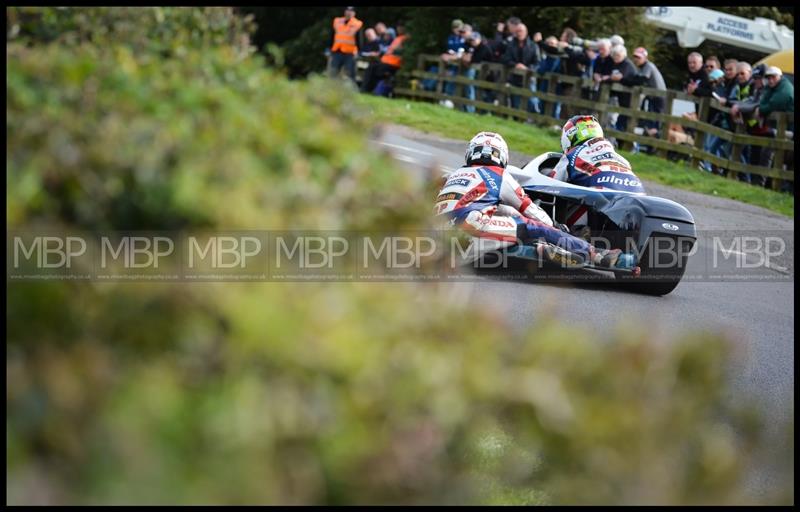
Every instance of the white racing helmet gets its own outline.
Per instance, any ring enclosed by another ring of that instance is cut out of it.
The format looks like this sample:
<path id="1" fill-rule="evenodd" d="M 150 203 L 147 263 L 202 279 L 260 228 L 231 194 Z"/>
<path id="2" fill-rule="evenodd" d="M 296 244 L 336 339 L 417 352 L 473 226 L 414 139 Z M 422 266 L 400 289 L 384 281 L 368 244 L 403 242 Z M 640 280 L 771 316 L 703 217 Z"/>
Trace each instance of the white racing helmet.
<path id="1" fill-rule="evenodd" d="M 466 165 L 484 164 L 482 165 L 496 165 L 505 168 L 508 162 L 508 147 L 502 136 L 493 132 L 480 132 L 473 137 L 469 143 L 465 156 Z"/>

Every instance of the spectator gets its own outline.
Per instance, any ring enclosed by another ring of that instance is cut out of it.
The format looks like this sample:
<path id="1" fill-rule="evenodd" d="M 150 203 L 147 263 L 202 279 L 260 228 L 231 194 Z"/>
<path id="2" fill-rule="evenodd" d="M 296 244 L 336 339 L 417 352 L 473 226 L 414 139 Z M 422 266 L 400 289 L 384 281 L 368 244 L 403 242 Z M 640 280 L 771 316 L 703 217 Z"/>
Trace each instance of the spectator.
<path id="1" fill-rule="evenodd" d="M 774 112 L 794 112 L 794 97 L 793 84 L 784 77 L 780 68 L 772 66 L 765 71 L 766 83 L 765 89 L 759 103 L 756 114 L 761 116 L 764 128 L 763 135 L 770 137 L 775 137 L 775 130 L 771 127 L 766 118 Z M 762 147 L 761 165 L 769 166 L 772 160 L 774 151 L 766 147 Z M 783 188 L 784 192 L 790 189 L 789 183 L 785 182 Z M 788 129 L 794 131 L 793 121 L 790 119 Z"/>
<path id="2" fill-rule="evenodd" d="M 597 55 L 594 67 L 593 79 L 595 83 L 595 90 L 598 90 L 600 82 L 606 80 L 610 77 L 613 61 L 610 54 L 611 48 L 611 43 L 609 39 L 600 39 L 597 43 Z"/>
<path id="3" fill-rule="evenodd" d="M 633 81 L 638 85 L 663 91 L 667 90 L 665 82 L 661 73 L 655 64 L 648 60 L 648 51 L 643 47 L 637 47 L 633 53 L 633 61 L 637 68 L 637 74 Z M 643 100 L 640 109 L 657 114 L 661 114 L 664 112 L 665 98 L 661 96 L 653 96 L 647 95 Z M 659 120 L 644 120 L 642 124 L 646 135 L 654 137 L 658 137 L 661 126 Z M 650 146 L 643 148 L 645 152 L 651 152 Z"/>
<path id="4" fill-rule="evenodd" d="M 703 56 L 697 52 L 692 52 L 687 57 L 687 65 L 688 73 L 686 82 L 684 83 L 683 90 L 688 94 L 700 97 L 710 97 L 712 92 L 708 79 L 708 75 L 703 66 Z M 697 112 L 697 104 L 695 104 L 694 118 L 703 122 L 707 122 L 707 119 L 699 119 Z M 695 130 L 687 127 L 686 131 L 691 135 L 695 136 Z"/>
<path id="5" fill-rule="evenodd" d="M 564 54 L 559 47 L 559 40 L 554 36 L 549 36 L 539 44 L 540 48 L 540 53 L 542 57 L 537 68 L 537 73 L 561 73 L 561 58 Z M 538 86 L 539 90 L 547 93 L 549 86 L 549 81 L 542 79 Z M 556 101 L 554 112 L 554 117 L 559 118 L 561 104 Z M 558 94 L 558 83 L 556 91 Z"/>
<path id="6" fill-rule="evenodd" d="M 577 45 L 573 42 L 578 36 L 574 29 L 567 27 L 562 32 L 558 41 L 558 48 L 563 52 L 562 65 L 562 72 L 567 75 L 572 76 L 582 76 L 586 62 L 583 45 Z"/>
<path id="7" fill-rule="evenodd" d="M 714 69 L 708 74 L 709 84 L 712 90 L 712 96 L 716 98 L 718 97 L 722 98 L 722 94 L 724 94 L 724 72 L 720 69 Z M 718 156 L 724 140 L 717 136 L 706 132 L 704 142 L 704 151 Z M 714 172 L 714 167 L 710 161 L 704 160 L 699 163 L 700 169 L 709 172 Z M 720 127 L 721 119 L 719 115 L 722 113 L 717 111 L 711 118 L 711 124 Z"/>
<path id="8" fill-rule="evenodd" d="M 481 34 L 473 31 L 467 41 L 470 47 L 467 53 L 464 57 L 464 61 L 473 64 L 479 64 L 483 62 L 494 62 L 494 56 L 491 48 L 487 42 L 483 38 Z"/>
<path id="9" fill-rule="evenodd" d="M 519 17 L 509 17 L 505 23 L 501 22 L 497 22 L 494 38 L 489 44 L 494 54 L 494 62 L 501 62 L 505 55 L 507 48 L 514 40 L 517 27 L 522 23 Z"/>
<path id="10" fill-rule="evenodd" d="M 704 67 L 706 73 L 710 74 L 712 71 L 721 69 L 719 58 L 715 56 L 711 56 L 706 59 Z"/>
<path id="11" fill-rule="evenodd" d="M 744 123 L 747 134 L 759 136 L 763 135 L 762 126 L 756 113 L 764 90 L 763 83 L 763 76 L 766 70 L 766 65 L 762 64 L 752 70 L 752 76 L 750 72 L 750 65 L 746 63 L 739 63 L 739 85 L 737 93 L 739 100 L 731 106 L 731 116 L 736 122 Z M 763 153 L 760 146 L 748 146 L 744 147 L 741 153 L 741 162 L 754 165 L 761 165 Z M 763 184 L 763 177 L 756 175 L 755 179 L 750 173 L 739 172 L 737 178 L 748 183 Z"/>
<path id="12" fill-rule="evenodd" d="M 723 106 L 728 105 L 734 93 L 734 89 L 737 84 L 737 69 L 738 61 L 732 58 L 724 60 L 724 92 L 719 94 L 722 98 L 718 100 Z"/>
<path id="13" fill-rule="evenodd" d="M 460 68 L 459 63 L 464 55 L 468 47 L 465 36 L 471 32 L 471 26 L 464 23 L 459 19 L 455 19 L 451 24 L 452 34 L 448 36 L 446 53 L 441 54 L 441 60 L 452 64 L 447 66 L 447 75 L 454 76 L 458 74 Z M 445 82 L 444 87 L 444 93 L 451 96 L 455 94 L 456 83 L 452 82 Z"/>
<path id="14" fill-rule="evenodd" d="M 736 59 L 726 59 L 724 62 L 724 77 L 721 86 L 712 92 L 713 97 L 723 106 L 728 106 L 737 100 L 737 90 L 738 84 L 737 75 L 737 71 L 739 63 Z M 709 144 L 709 152 L 722 158 L 727 159 L 730 155 L 731 146 L 730 142 L 718 137 L 713 137 L 716 139 Z M 712 115 L 711 124 L 729 131 L 733 131 L 733 121 L 730 114 L 718 110 Z M 715 172 L 722 175 L 726 175 L 727 171 L 721 168 L 717 168 Z M 705 170 L 708 170 L 709 166 L 705 164 Z M 712 172 L 715 166 L 711 165 Z M 747 67 L 749 71 L 749 63 Z"/>
<path id="15" fill-rule="evenodd" d="M 471 79 L 476 78 L 477 70 L 471 66 L 485 62 L 492 62 L 494 57 L 492 50 L 489 46 L 483 39 L 480 33 L 476 32 L 472 32 L 467 38 L 469 49 L 463 56 L 462 61 L 467 67 L 465 71 L 465 76 Z M 464 88 L 467 99 L 476 100 L 475 85 L 468 85 Z M 493 102 L 492 91 L 487 90 L 482 93 L 481 101 L 488 102 Z M 474 113 L 475 109 L 474 105 L 465 105 L 466 112 Z"/>
<path id="16" fill-rule="evenodd" d="M 390 29 L 382 22 L 377 22 L 374 28 L 379 39 L 380 43 L 380 53 L 383 54 L 386 52 L 389 46 L 392 42 L 395 36 L 394 30 Z"/>
<path id="17" fill-rule="evenodd" d="M 612 68 L 609 77 L 605 82 L 612 82 L 619 83 L 624 86 L 631 86 L 636 84 L 637 69 L 634 64 L 627 58 L 627 51 L 625 47 L 621 45 L 611 47 Z M 631 93 L 625 92 L 611 92 L 612 96 L 617 98 L 620 106 L 626 108 L 630 108 L 631 98 Z M 628 117 L 624 115 L 619 115 L 614 128 L 621 131 L 626 131 Z"/>
<path id="18" fill-rule="evenodd" d="M 364 32 L 364 34 L 366 41 L 359 50 L 360 57 L 377 57 L 381 54 L 380 47 L 380 41 L 374 28 L 367 28 Z"/>
<path id="19" fill-rule="evenodd" d="M 725 73 L 720 69 L 714 69 L 713 71 L 709 72 L 708 77 L 710 86 L 713 94 L 715 93 L 719 95 L 720 92 L 724 92 L 724 79 Z"/>
<path id="20" fill-rule="evenodd" d="M 609 39 L 609 41 L 611 45 L 611 49 L 612 49 L 617 46 L 624 46 L 624 40 L 620 35 L 616 34 L 613 34 Z"/>
<path id="21" fill-rule="evenodd" d="M 515 39 L 507 48 L 502 62 L 507 66 L 515 70 L 523 71 L 536 69 L 540 60 L 539 48 L 528 36 L 528 29 L 524 24 L 520 23 L 515 30 Z M 522 74 L 513 73 L 509 73 L 508 81 L 512 86 L 521 87 L 525 84 Z M 511 94 L 510 99 L 512 108 L 519 108 L 520 100 L 520 96 Z M 536 105 L 531 97 L 528 103 L 528 111 L 535 111 Z M 535 79 L 530 79 L 530 90 L 535 92 L 536 88 Z"/>
<path id="22" fill-rule="evenodd" d="M 583 77 L 589 79 L 593 78 L 595 71 L 596 65 L 599 58 L 599 52 L 594 48 L 588 47 L 590 48 L 586 48 L 584 52 L 587 63 L 584 70 L 582 74 Z"/>
<path id="23" fill-rule="evenodd" d="M 467 46 L 465 41 L 462 35 L 464 31 L 464 24 L 462 20 L 458 19 L 454 19 L 451 23 L 451 34 L 447 37 L 445 51 L 439 56 L 443 62 L 448 63 L 446 70 L 448 75 L 453 76 L 458 72 L 459 67 L 456 62 L 460 60 L 466 50 Z M 427 79 L 423 81 L 423 88 L 431 91 L 436 89 L 437 79 Z M 449 95 L 453 95 L 455 88 L 455 84 L 451 82 L 445 82 L 443 86 L 443 93 Z M 437 73 L 439 68 L 436 64 L 427 70 L 430 73 Z"/>
<path id="24" fill-rule="evenodd" d="M 462 20 L 458 19 L 454 19 L 451 23 L 451 33 L 447 38 L 445 54 L 443 56 L 448 53 L 451 55 L 457 52 L 461 49 L 465 47 L 465 41 L 462 35 L 464 24 Z"/>
<path id="25" fill-rule="evenodd" d="M 573 44 L 578 37 L 574 29 L 568 27 L 563 30 L 558 42 L 558 47 L 562 53 L 561 62 L 561 72 L 567 75 L 577 77 L 583 76 L 588 66 L 591 66 L 592 61 L 587 55 L 586 49 L 581 45 Z M 566 96 L 571 95 L 574 85 L 562 82 L 557 90 L 557 94 Z M 566 119 L 574 115 L 568 105 L 563 105 L 559 111 L 559 118 Z"/>
<path id="26" fill-rule="evenodd" d="M 471 24 L 464 23 L 464 24 L 460 32 L 460 35 L 463 41 L 462 46 L 465 50 L 469 48 L 467 41 L 473 32 L 473 28 Z"/>
<path id="27" fill-rule="evenodd" d="M 746 62 L 738 62 L 737 67 L 737 82 L 733 92 L 733 98 L 731 101 L 731 116 L 736 122 L 741 122 L 740 111 L 743 103 L 747 98 L 751 96 L 753 87 L 752 70 L 751 65 Z"/>
<path id="28" fill-rule="evenodd" d="M 377 89 L 377 94 L 388 95 L 388 90 L 387 80 L 394 76 L 397 71 L 402 65 L 403 61 L 402 57 L 404 42 L 410 37 L 405 32 L 405 27 L 399 24 L 397 25 L 397 35 L 388 49 L 378 62 L 371 63 L 365 73 L 362 85 L 362 92 L 375 92 L 379 82 L 383 82 L 383 87 Z"/>
<path id="29" fill-rule="evenodd" d="M 581 98 L 589 100 L 596 100 L 598 87 L 597 82 L 594 81 L 596 68 L 599 56 L 596 46 L 594 47 L 589 46 L 584 49 L 582 58 L 580 56 L 582 71 L 581 77 L 587 80 L 591 81 L 592 85 L 587 87 L 583 86 L 581 90 Z M 574 52 L 569 58 L 578 58 Z"/>
<path id="30" fill-rule="evenodd" d="M 768 116 L 773 112 L 793 112 L 794 102 L 793 86 L 791 82 L 783 76 L 782 70 L 774 66 L 767 68 L 764 74 L 767 81 L 767 87 L 760 100 L 757 113 L 764 117 Z"/>
<path id="31" fill-rule="evenodd" d="M 742 117 L 742 121 L 746 117 L 750 117 L 754 114 L 763 93 L 764 77 L 767 67 L 765 64 L 761 64 L 751 69 L 748 63 L 739 63 L 744 64 L 743 68 L 746 70 L 744 76 L 740 76 L 739 90 L 738 95 L 740 99 L 732 108 L 738 110 Z M 750 76 L 746 83 L 742 83 L 742 78 Z"/>
<path id="32" fill-rule="evenodd" d="M 565 27 L 562 31 L 561 35 L 559 37 L 559 42 L 566 43 L 571 45 L 574 39 L 577 38 L 577 32 L 573 29 L 569 27 Z"/>
<path id="33" fill-rule="evenodd" d="M 548 36 L 539 44 L 540 48 L 540 54 L 542 58 L 537 69 L 539 73 L 554 72 L 559 72 L 561 67 L 561 58 L 563 54 L 559 45 L 559 40 L 554 36 Z"/>
<path id="34" fill-rule="evenodd" d="M 331 48 L 331 62 L 330 77 L 336 77 L 339 73 L 343 67 L 347 75 L 352 81 L 355 81 L 355 57 L 358 51 L 356 43 L 356 35 L 364 23 L 355 17 L 355 7 L 345 7 L 344 16 L 333 18 L 334 42 Z"/>
<path id="35" fill-rule="evenodd" d="M 697 52 L 693 52 L 688 55 L 687 60 L 688 75 L 686 83 L 684 85 L 684 91 L 695 96 L 706 97 L 711 97 L 711 89 L 709 85 L 707 72 L 703 68 L 703 58 L 701 54 Z"/>

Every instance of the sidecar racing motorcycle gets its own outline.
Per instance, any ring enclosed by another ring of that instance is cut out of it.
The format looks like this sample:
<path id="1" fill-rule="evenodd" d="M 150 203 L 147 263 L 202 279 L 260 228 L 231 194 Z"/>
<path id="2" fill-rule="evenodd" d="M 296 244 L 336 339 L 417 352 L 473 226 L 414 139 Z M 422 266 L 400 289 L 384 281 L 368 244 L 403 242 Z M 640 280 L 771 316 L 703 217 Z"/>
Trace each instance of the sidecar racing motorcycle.
<path id="1" fill-rule="evenodd" d="M 621 249 L 636 256 L 637 266 L 633 270 L 599 267 L 575 258 L 562 248 L 551 246 L 543 241 L 533 245 L 518 244 L 503 250 L 503 258 L 535 261 L 541 266 L 560 265 L 562 269 L 571 269 L 606 275 L 627 290 L 652 295 L 665 295 L 674 290 L 684 275 L 689 257 L 693 251 L 697 237 L 693 216 L 685 207 L 671 200 L 639 193 L 608 189 L 588 188 L 547 177 L 560 159 L 562 153 L 548 152 L 537 156 L 522 168 L 508 165 L 506 171 L 511 173 L 519 182 L 526 194 L 548 213 L 554 222 L 566 226 L 572 234 L 579 234 L 600 249 Z M 472 251 L 476 260 L 484 256 L 479 248 Z M 541 245 L 547 246 L 543 252 Z"/>

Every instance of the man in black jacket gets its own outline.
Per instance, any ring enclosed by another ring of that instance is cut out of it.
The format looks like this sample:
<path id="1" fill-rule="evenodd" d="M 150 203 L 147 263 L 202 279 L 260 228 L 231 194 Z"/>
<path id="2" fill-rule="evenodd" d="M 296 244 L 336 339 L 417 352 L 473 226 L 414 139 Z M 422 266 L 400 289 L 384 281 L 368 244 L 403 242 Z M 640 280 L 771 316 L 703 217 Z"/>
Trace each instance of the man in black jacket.
<path id="1" fill-rule="evenodd" d="M 635 66 L 627 57 L 627 51 L 625 47 L 621 45 L 617 45 L 612 48 L 610 53 L 612 61 L 611 70 L 608 78 L 603 82 L 618 83 L 624 86 L 634 86 L 637 82 L 637 70 Z M 626 92 L 612 92 L 610 97 L 617 97 L 620 107 L 630 108 L 631 100 L 631 94 Z M 615 128 L 621 131 L 626 131 L 628 118 L 629 117 L 619 114 Z"/>
<path id="2" fill-rule="evenodd" d="M 697 52 L 691 52 L 687 58 L 688 76 L 683 89 L 688 93 L 700 97 L 710 97 L 712 94 L 712 88 L 709 81 L 707 72 L 703 66 L 703 58 L 701 54 Z"/>
<path id="3" fill-rule="evenodd" d="M 522 71 L 536 69 L 540 60 L 540 51 L 538 45 L 528 38 L 528 28 L 523 24 L 519 24 L 515 29 L 513 42 L 508 45 L 503 59 L 503 63 L 510 68 Z M 518 87 L 523 87 L 523 74 L 509 73 L 508 82 L 512 85 Z M 512 108 L 519 108 L 520 96 L 516 95 L 510 95 Z M 531 91 L 536 91 L 536 84 L 535 79 L 531 79 L 530 84 Z M 528 110 L 531 111 L 534 107 L 533 97 L 528 103 Z"/>
<path id="4" fill-rule="evenodd" d="M 497 22 L 495 34 L 492 40 L 487 42 L 487 43 L 494 53 L 494 61 L 498 62 L 502 61 L 508 46 L 514 39 L 514 34 L 517 26 L 522 23 L 520 18 L 513 16 L 508 18 L 506 22 Z"/>
<path id="5" fill-rule="evenodd" d="M 611 69 L 613 65 L 613 61 L 610 54 L 611 48 L 611 43 L 609 39 L 604 38 L 597 41 L 597 53 L 598 53 L 594 67 L 593 79 L 597 85 L 602 81 L 610 76 Z"/>

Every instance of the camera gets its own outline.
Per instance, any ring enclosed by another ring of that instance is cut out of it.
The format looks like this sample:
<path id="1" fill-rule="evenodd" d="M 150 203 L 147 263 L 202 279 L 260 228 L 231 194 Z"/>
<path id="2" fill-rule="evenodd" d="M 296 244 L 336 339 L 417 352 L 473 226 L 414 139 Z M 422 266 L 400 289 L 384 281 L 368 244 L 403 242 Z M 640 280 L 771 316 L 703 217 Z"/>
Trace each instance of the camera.
<path id="1" fill-rule="evenodd" d="M 581 47 L 587 49 L 597 50 L 597 41 L 593 40 L 586 40 L 582 38 L 575 36 L 570 42 L 571 45 Z"/>

